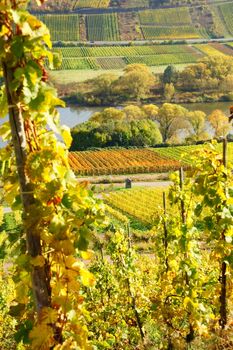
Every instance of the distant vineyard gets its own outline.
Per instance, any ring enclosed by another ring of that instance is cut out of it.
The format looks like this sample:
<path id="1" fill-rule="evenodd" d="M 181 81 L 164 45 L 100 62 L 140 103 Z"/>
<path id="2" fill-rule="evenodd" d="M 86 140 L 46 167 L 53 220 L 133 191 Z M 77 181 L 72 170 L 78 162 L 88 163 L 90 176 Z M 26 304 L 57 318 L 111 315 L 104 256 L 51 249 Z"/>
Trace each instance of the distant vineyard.
<path id="1" fill-rule="evenodd" d="M 116 12 L 111 14 L 89 15 L 86 16 L 87 33 L 88 39 L 88 40 L 93 41 L 116 41 L 120 40 L 119 35 L 118 20 Z"/>
<path id="2" fill-rule="evenodd" d="M 224 53 L 220 51 L 216 48 L 211 45 L 207 44 L 198 44 L 194 46 L 201 51 L 203 53 L 209 56 L 224 55 Z"/>
<path id="3" fill-rule="evenodd" d="M 200 34 L 199 33 L 194 27 L 188 26 L 168 27 L 147 26 L 141 26 L 144 37 L 146 40 L 163 39 L 183 39 L 200 38 Z"/>
<path id="4" fill-rule="evenodd" d="M 233 35 L 233 3 L 229 3 L 225 4 L 219 5 L 219 8 L 223 17 L 226 27 L 230 34 Z"/>
<path id="5" fill-rule="evenodd" d="M 62 54 L 63 58 L 61 69 L 120 69 L 131 63 L 142 63 L 151 66 L 164 65 L 174 63 L 174 64 L 181 63 L 192 63 L 198 61 L 196 60 L 203 56 L 190 46 L 186 45 L 155 45 L 151 46 L 120 46 L 98 47 L 64 47 L 54 49 Z"/>
<path id="6" fill-rule="evenodd" d="M 157 26 L 162 25 L 166 26 L 181 25 L 187 25 L 191 24 L 191 19 L 190 14 L 188 8 L 182 7 L 178 8 L 173 8 L 154 10 L 149 10 L 141 11 L 139 14 L 140 21 L 142 25 L 150 25 L 152 24 Z"/>
<path id="7" fill-rule="evenodd" d="M 121 69 L 125 67 L 126 65 L 126 63 L 123 58 L 119 57 L 106 57 L 104 58 L 96 58 L 96 61 L 97 63 L 101 68 L 106 70 L 111 69 Z"/>
<path id="8" fill-rule="evenodd" d="M 59 69 L 64 70 L 76 70 L 95 69 L 99 69 L 101 68 L 95 60 L 91 58 L 83 58 L 79 59 L 73 58 L 69 58 L 71 59 L 63 59 L 62 62 L 61 67 L 60 65 Z"/>
<path id="9" fill-rule="evenodd" d="M 167 54 L 150 56 L 132 57 L 127 57 L 126 60 L 127 64 L 131 64 L 136 63 L 145 64 L 148 66 L 153 66 L 164 65 L 182 63 L 192 63 L 196 61 L 200 57 L 197 55 L 192 55 L 189 53 L 178 53 L 174 54 Z"/>
<path id="10" fill-rule="evenodd" d="M 211 43 L 211 46 L 219 51 L 224 54 L 227 55 L 233 56 L 233 52 L 232 48 L 231 48 L 226 45 L 216 42 L 215 43 Z"/>
<path id="11" fill-rule="evenodd" d="M 124 8 L 138 8 L 149 7 L 149 0 L 116 0 L 118 6 Z"/>
<path id="12" fill-rule="evenodd" d="M 76 174 L 83 175 L 98 175 L 113 174 L 138 173 L 163 172 L 178 169 L 180 166 L 180 161 L 169 159 L 160 155 L 152 150 L 144 149 L 130 149 L 132 150 L 123 149 L 117 150 L 113 149 L 111 150 L 92 151 L 74 152 L 69 153 L 69 161 L 72 168 Z"/>
<path id="13" fill-rule="evenodd" d="M 188 53 L 192 54 L 196 51 L 190 47 L 186 45 L 153 45 L 149 46 L 118 46 L 96 47 L 62 47 L 55 49 L 62 53 L 63 58 L 80 57 L 114 57 L 118 56 L 125 57 L 137 56 L 152 55 L 156 54 L 158 55 L 163 54 L 184 53 Z"/>
<path id="14" fill-rule="evenodd" d="M 79 19 L 78 15 L 61 15 L 63 14 L 55 15 L 47 14 L 45 15 L 38 15 L 39 19 L 43 21 L 46 24 L 50 31 L 52 40 L 55 41 L 78 41 L 79 39 Z"/>
<path id="15" fill-rule="evenodd" d="M 107 8 L 109 6 L 110 0 L 78 0 L 77 2 L 76 0 L 75 8 Z"/>

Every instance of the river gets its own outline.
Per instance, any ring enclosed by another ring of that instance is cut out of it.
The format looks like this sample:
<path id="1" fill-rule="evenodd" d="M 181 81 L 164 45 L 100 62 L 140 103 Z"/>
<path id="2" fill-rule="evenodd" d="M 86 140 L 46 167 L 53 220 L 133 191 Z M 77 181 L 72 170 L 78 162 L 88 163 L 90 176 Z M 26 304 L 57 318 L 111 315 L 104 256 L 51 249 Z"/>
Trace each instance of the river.
<path id="1" fill-rule="evenodd" d="M 65 108 L 58 108 L 61 116 L 61 124 L 65 124 L 71 128 L 78 124 L 82 123 L 88 120 L 91 116 L 93 114 L 104 109 L 103 107 L 86 107 L 74 106 L 70 106 Z M 216 102 L 212 103 L 201 103 L 183 104 L 184 107 L 190 110 L 200 110 L 204 112 L 208 115 L 215 109 L 219 109 L 223 111 L 228 117 L 229 113 L 229 108 L 233 103 L 233 102 Z M 0 139 L 0 148 L 3 144 Z M 4 120 L 0 120 L 0 124 Z"/>
<path id="2" fill-rule="evenodd" d="M 104 109 L 103 107 L 83 107 L 69 106 L 71 107 L 61 108 L 59 109 L 61 117 L 61 123 L 64 124 L 69 125 L 67 126 L 72 127 L 76 125 L 84 122 L 88 120 L 91 116 L 93 114 Z M 223 111 L 226 115 L 229 115 L 229 108 L 233 103 L 233 102 L 215 102 L 213 103 L 203 103 L 181 104 L 186 108 L 193 111 L 194 110 L 200 110 L 204 112 L 208 115 L 213 111 L 217 109 L 219 109 Z"/>

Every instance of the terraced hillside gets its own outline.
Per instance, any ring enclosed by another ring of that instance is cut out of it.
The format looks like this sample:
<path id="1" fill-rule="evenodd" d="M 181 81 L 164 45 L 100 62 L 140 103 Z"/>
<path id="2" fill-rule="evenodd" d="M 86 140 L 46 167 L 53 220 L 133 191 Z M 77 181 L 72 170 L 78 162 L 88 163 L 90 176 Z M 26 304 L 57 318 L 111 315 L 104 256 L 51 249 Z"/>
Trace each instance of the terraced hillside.
<path id="1" fill-rule="evenodd" d="M 110 41 L 133 40 L 162 40 L 189 39 L 221 37 L 232 35 L 232 24 L 233 2 L 214 5 L 210 5 L 203 7 L 192 7 L 188 6 L 157 9 L 143 9 L 142 7 L 137 9 L 121 9 L 121 7 L 115 10 L 107 11 L 97 9 L 81 13 L 65 14 L 45 14 L 41 17 L 51 30 L 53 41 L 65 41 L 63 42 L 85 40 L 92 41 L 102 41 L 106 42 Z M 72 34 L 67 34 L 67 28 L 69 28 Z M 80 38 L 79 33 L 82 33 Z"/>
<path id="2" fill-rule="evenodd" d="M 111 46 L 89 47 L 85 46 L 77 47 L 61 47 L 54 49 L 62 54 L 62 65 L 58 68 L 63 70 L 72 69 L 102 69 L 107 70 L 124 68 L 127 64 L 138 63 L 146 64 L 148 66 L 156 66 L 172 64 L 185 64 L 194 63 L 204 56 L 223 55 L 233 55 L 233 47 L 218 43 L 214 43 L 210 44 L 177 45 L 141 45 Z"/>

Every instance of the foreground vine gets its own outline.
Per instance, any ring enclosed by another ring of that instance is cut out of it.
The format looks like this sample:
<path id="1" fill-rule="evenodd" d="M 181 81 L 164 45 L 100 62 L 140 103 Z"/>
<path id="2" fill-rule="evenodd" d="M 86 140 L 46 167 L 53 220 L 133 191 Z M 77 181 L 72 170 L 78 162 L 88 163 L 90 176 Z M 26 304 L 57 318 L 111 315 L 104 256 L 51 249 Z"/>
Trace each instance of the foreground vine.
<path id="1" fill-rule="evenodd" d="M 45 25 L 25 10 L 28 1 L 6 0 L 0 6 L 0 65 L 5 84 L 0 89 L 0 117 L 4 118 L 9 112 L 9 121 L 3 123 L 0 128 L 0 135 L 8 144 L 1 152 L 1 156 L 4 202 L 11 208 L 22 212 L 22 221 L 23 229 L 14 238 L 14 243 L 20 253 L 15 262 L 15 270 L 16 294 L 10 311 L 21 321 L 18 327 L 18 342 L 30 343 L 29 348 L 36 349 L 90 349 L 87 337 L 87 332 L 83 316 L 83 306 L 82 285 L 92 285 L 94 280 L 79 258 L 87 248 L 89 238 L 94 227 L 102 215 L 101 206 L 92 198 L 85 185 L 78 183 L 68 165 L 68 149 L 71 143 L 69 128 L 60 126 L 56 105 L 64 106 L 63 102 L 57 98 L 56 92 L 48 83 L 47 73 L 44 67 L 46 58 L 52 68 L 54 59 L 50 51 L 51 45 L 49 33 Z M 55 135 L 62 136 L 64 143 Z"/>

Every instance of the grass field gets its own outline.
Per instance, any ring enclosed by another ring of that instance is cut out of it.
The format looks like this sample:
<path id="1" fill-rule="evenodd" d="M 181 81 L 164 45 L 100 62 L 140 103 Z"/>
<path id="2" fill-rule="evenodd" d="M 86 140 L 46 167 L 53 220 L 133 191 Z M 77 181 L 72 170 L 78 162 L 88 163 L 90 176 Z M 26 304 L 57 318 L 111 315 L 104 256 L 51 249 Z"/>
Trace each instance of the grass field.
<path id="1" fill-rule="evenodd" d="M 107 73 L 116 74 L 114 75 L 119 76 L 123 75 L 123 69 L 116 69 L 106 70 L 102 69 L 96 70 L 91 69 L 87 70 L 62 70 L 50 71 L 50 75 L 54 81 L 55 80 L 58 84 L 63 84 L 83 82 L 87 80 L 96 78 L 100 75 Z M 150 67 L 150 69 L 153 73 L 158 74 L 162 74 L 167 66 L 168 65 L 162 65 L 160 66 L 156 66 Z M 175 64 L 176 68 L 180 71 L 184 69 L 187 65 L 188 64 Z"/>

